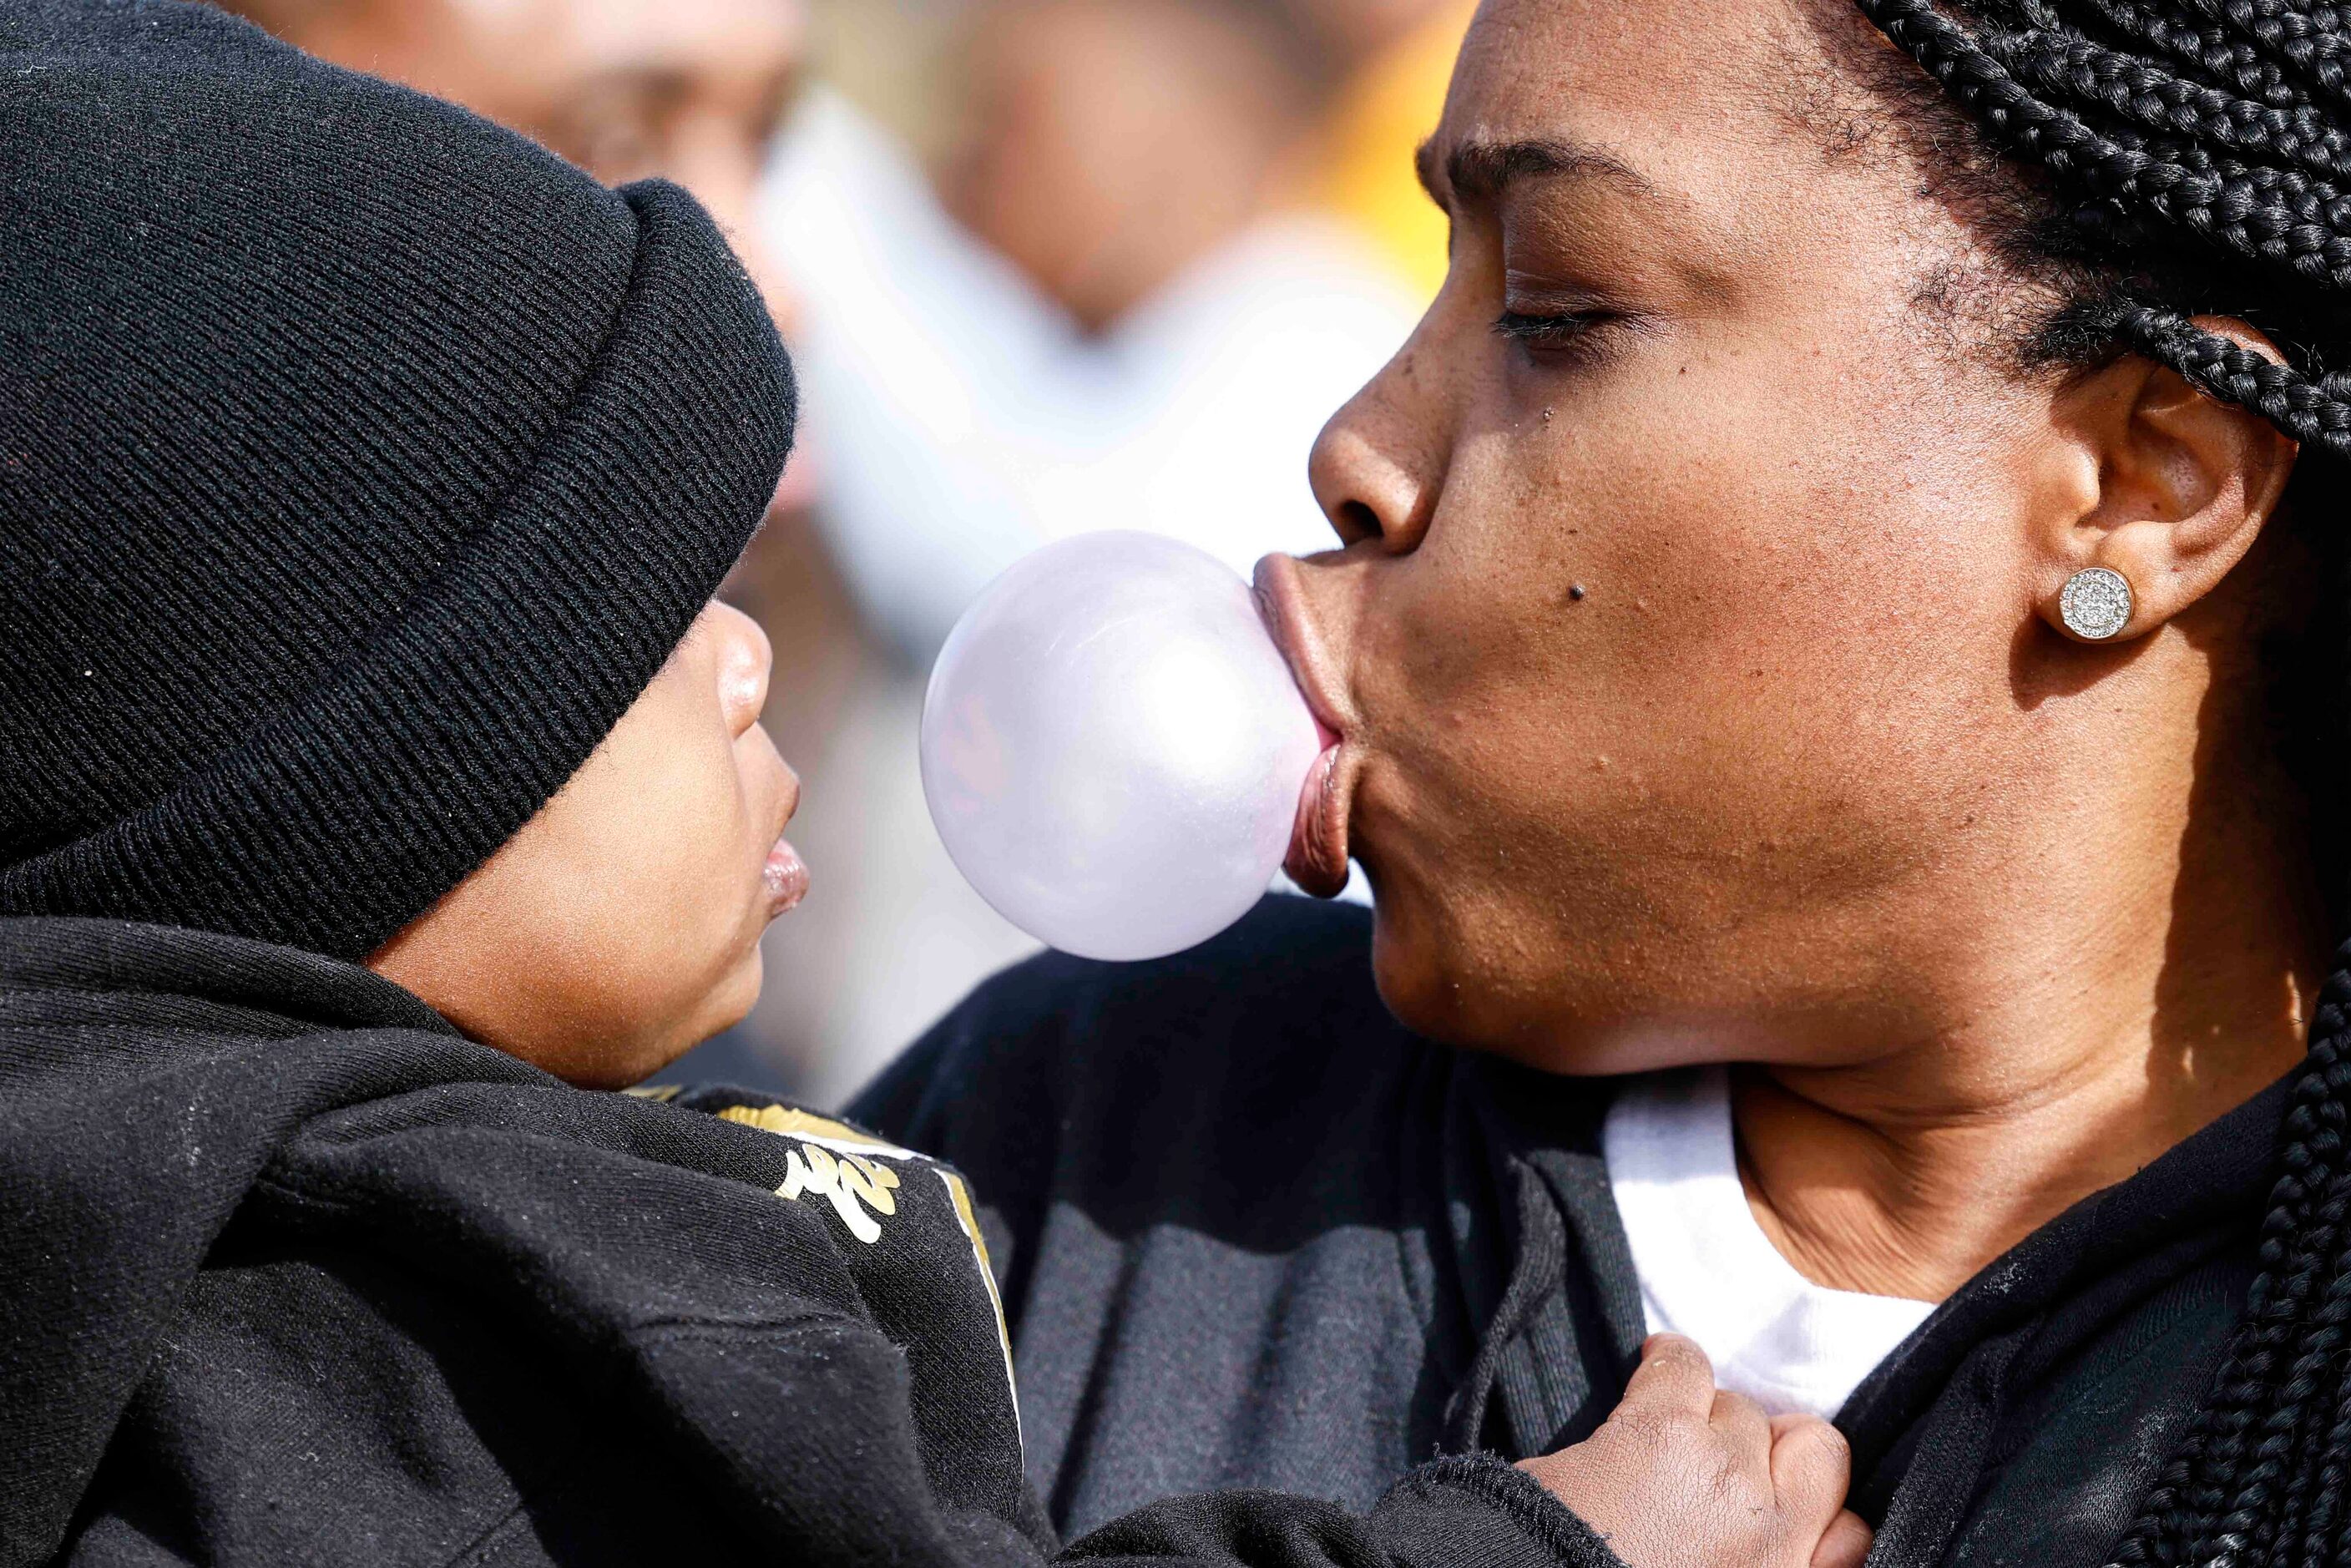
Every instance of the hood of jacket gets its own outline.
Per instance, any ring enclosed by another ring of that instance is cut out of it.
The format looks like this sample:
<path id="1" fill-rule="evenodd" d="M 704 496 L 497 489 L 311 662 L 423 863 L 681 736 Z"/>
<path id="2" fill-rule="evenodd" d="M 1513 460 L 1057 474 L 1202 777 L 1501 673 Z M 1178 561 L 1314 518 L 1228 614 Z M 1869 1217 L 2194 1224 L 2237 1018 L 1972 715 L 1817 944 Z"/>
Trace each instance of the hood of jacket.
<path id="1" fill-rule="evenodd" d="M 9 1309 L 0 1319 L 0 1429 L 10 1433 L 9 1483 L 0 1487 L 0 1560 L 16 1561 L 55 1541 L 192 1281 L 221 1233 L 294 1132 L 322 1113 L 423 1084 L 486 1082 L 557 1087 L 557 1081 L 507 1055 L 467 1040 L 415 996 L 357 966 L 240 938 L 120 922 L 71 918 L 0 918 L 0 1270 Z"/>

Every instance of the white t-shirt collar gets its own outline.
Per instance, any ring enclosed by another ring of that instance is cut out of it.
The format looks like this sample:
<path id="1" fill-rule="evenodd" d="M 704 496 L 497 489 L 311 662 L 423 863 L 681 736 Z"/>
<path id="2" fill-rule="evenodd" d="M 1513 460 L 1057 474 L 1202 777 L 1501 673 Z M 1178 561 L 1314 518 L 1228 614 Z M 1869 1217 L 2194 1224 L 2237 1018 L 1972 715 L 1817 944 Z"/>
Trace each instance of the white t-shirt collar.
<path id="1" fill-rule="evenodd" d="M 1603 1154 L 1636 1270 L 1649 1333 L 1679 1333 L 1695 1340 L 1713 1361 L 1719 1385 L 1754 1398 L 1772 1414 L 1801 1411 L 1832 1417 L 1867 1375 L 1932 1312 L 1935 1303 L 1829 1289 L 1803 1278 L 1776 1249 L 1753 1217 L 1738 1173 L 1727 1070 L 1713 1068 L 1646 1075 L 1625 1082 L 1603 1125 Z"/>

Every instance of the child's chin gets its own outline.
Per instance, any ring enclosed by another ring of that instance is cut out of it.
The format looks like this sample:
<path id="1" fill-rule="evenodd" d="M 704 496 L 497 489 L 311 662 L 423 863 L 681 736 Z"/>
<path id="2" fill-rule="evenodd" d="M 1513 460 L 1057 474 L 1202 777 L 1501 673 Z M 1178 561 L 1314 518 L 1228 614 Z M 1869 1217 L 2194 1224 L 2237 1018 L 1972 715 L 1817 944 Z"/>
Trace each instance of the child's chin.
<path id="1" fill-rule="evenodd" d="M 677 1043 L 662 1059 L 654 1071 L 716 1035 L 743 1022 L 750 1015 L 762 992 L 765 965 L 759 945 L 754 940 L 734 967 L 705 995 L 690 1025 L 676 1031 Z"/>
<path id="2" fill-rule="evenodd" d="M 747 1019 L 760 994 L 764 964 L 755 941 L 721 979 L 663 1022 L 643 1019 L 626 1040 L 609 1042 L 599 1060 L 553 1066 L 558 1075 L 578 1087 L 607 1091 L 629 1087 L 652 1080 L 695 1048 Z"/>

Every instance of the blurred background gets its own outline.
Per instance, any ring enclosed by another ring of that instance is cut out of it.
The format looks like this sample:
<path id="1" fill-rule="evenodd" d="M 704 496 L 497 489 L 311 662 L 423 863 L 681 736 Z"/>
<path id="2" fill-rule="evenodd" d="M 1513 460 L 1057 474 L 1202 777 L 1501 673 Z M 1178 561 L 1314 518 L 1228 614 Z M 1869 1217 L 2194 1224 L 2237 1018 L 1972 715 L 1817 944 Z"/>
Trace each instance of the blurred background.
<path id="1" fill-rule="evenodd" d="M 611 183 L 660 173 L 690 187 L 722 223 L 766 291 L 802 374 L 804 432 L 764 528 L 727 591 L 769 630 L 778 661 L 765 722 L 806 786 L 792 837 L 813 869 L 811 895 L 766 939 L 767 990 L 756 1014 L 672 1070 L 837 1104 L 984 976 L 1034 949 L 965 886 L 940 846 L 924 807 L 914 746 L 926 668 L 958 613 L 995 574 L 1034 546 L 1092 528 L 1144 528 L 1191 540 L 1246 572 L 1259 554 L 1332 542 L 1306 486 L 1306 453 L 1321 424 L 1400 343 L 1444 271 L 1444 224 L 1414 184 L 1411 152 L 1437 122 L 1467 0 L 229 0 L 230 6 L 311 52 L 450 98 L 525 133 Z"/>

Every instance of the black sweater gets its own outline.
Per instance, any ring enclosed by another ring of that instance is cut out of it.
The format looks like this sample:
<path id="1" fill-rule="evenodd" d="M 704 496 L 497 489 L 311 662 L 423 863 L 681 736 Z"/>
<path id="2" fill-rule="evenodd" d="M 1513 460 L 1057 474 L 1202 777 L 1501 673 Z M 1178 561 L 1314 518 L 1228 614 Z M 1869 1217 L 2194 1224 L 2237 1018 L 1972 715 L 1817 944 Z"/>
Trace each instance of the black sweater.
<path id="1" fill-rule="evenodd" d="M 1051 1556 L 1052 1535 L 1027 1487 L 995 1294 L 967 1192 L 953 1171 L 831 1121 L 726 1094 L 654 1099 L 583 1092 L 461 1036 L 412 995 L 356 967 L 240 939 L 107 921 L 0 919 L 0 1563 L 669 1563 L 1011 1568 Z M 1293 1568 L 1603 1566 L 1607 1551 L 1521 1473 L 1489 1459 L 1420 1469 L 1368 1515 L 1269 1494 L 1184 1499 L 1127 1518 L 1070 1550 L 1071 1558 Z"/>
<path id="2" fill-rule="evenodd" d="M 992 981 L 866 1092 L 852 1113 L 970 1172 L 1007 1288 L 1033 1477 L 1059 1524 L 1078 1531 L 1168 1492 L 1228 1486 L 1276 1487 L 1359 1508 L 1429 1456 L 1490 1448 L 1518 1458 L 1580 1439 L 1614 1407 L 1643 1335 L 1635 1280 L 1596 1143 L 1606 1083 L 1552 1078 L 1429 1045 L 1395 1024 L 1373 990 L 1365 912 L 1280 898 L 1207 947 L 1157 964 L 1113 967 L 1048 955 Z M 2286 1089 L 2282 1083 L 2188 1141 L 2130 1181 L 2087 1199 L 2025 1240 L 1958 1292 L 1858 1389 L 1838 1419 L 1856 1450 L 1853 1506 L 1881 1531 L 1874 1564 L 2011 1563 L 2059 1568 L 2104 1563 L 2219 1364 L 2250 1282 Z"/>

